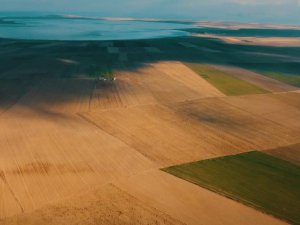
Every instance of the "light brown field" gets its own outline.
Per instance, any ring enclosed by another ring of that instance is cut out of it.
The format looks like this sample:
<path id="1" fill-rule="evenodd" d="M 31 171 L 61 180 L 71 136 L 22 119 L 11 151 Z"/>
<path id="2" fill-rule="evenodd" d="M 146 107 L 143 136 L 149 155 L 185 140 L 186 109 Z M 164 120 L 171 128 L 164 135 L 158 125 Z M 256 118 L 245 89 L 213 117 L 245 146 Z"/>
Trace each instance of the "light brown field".
<path id="1" fill-rule="evenodd" d="M 297 144 L 281 147 L 269 150 L 263 151 L 266 153 L 285 160 L 289 161 L 293 163 L 300 164 L 300 143 L 297 143 Z"/>
<path id="2" fill-rule="evenodd" d="M 55 204 L 51 204 L 34 212 L 13 217 L 3 221 L 2 225 L 44 224 L 48 225 L 63 224 L 99 224 L 103 225 L 110 224 L 120 225 L 127 224 L 135 224 L 139 225 L 146 224 L 179 224 L 185 224 L 198 225 L 200 220 L 200 224 L 220 224 L 220 218 L 222 218 L 222 224 L 230 224 L 234 221 L 240 224 L 264 224 L 268 225 L 287 224 L 283 222 L 238 203 L 179 179 L 159 171 L 153 171 L 126 179 L 120 179 L 113 184 L 109 184 L 91 189 L 77 196 L 60 203 Z M 236 216 L 236 212 L 239 212 L 239 216 Z"/>
<path id="3" fill-rule="evenodd" d="M 194 125 L 201 126 L 205 125 L 211 129 L 216 129 L 218 132 L 234 136 L 234 137 L 248 142 L 255 146 L 254 149 L 260 149 L 273 148 L 270 146 L 281 146 L 290 143 L 296 143 L 299 138 L 299 129 L 288 128 L 277 123 L 260 117 L 239 108 L 230 106 L 229 104 L 223 102 L 224 98 L 218 99 L 206 99 L 170 105 L 179 115 L 185 118 L 185 120 L 190 126 Z M 242 149 L 243 145 L 239 145 L 240 149 Z"/>
<path id="4" fill-rule="evenodd" d="M 172 215 L 179 220 L 183 221 L 187 224 L 195 225 L 204 224 L 210 224 L 214 225 L 223 224 L 242 224 L 246 225 L 259 224 L 285 224 L 285 222 L 279 221 L 276 219 L 265 215 L 251 208 L 245 206 L 232 200 L 228 199 L 195 185 L 160 171 L 152 171 L 145 174 L 138 175 L 118 182 L 121 188 L 125 190 L 129 193 L 146 202 L 156 208 L 170 215 Z"/>
<path id="5" fill-rule="evenodd" d="M 129 72 L 121 71 L 122 70 L 116 71 L 116 82 L 109 84 L 99 82 L 95 84 L 95 88 L 91 97 L 90 108 L 92 110 L 101 109 L 105 110 L 115 108 L 162 103 L 182 101 L 200 98 L 224 96 L 216 88 L 209 84 L 199 76 L 182 64 L 178 62 L 173 63 L 169 62 L 161 62 L 161 63 L 146 65 L 136 71 Z M 89 110 L 80 110 L 84 112 Z M 181 75 L 185 73 L 185 77 Z M 169 66 L 170 70 L 167 69 Z"/>
<path id="6" fill-rule="evenodd" d="M 296 143 L 300 137 L 299 130 L 288 128 L 275 122 L 254 115 L 223 102 L 222 99 L 206 99 L 170 104 L 166 107 L 158 105 L 150 105 L 146 106 L 112 110 L 100 113 L 94 112 L 83 114 L 84 117 L 110 134 L 115 136 L 138 151 L 145 156 L 164 166 L 224 155 L 229 154 L 234 154 L 255 149 L 267 149 L 292 143 Z"/>
<path id="7" fill-rule="evenodd" d="M 283 107 L 295 116 L 291 123 L 296 119 L 300 109 L 299 94 L 294 92 L 262 95 L 262 101 L 257 95 L 242 97 L 226 97 L 200 77 L 179 62 L 161 62 L 148 64 L 137 69 L 117 70 L 115 82 L 104 82 L 88 78 L 64 78 L 60 77 L 41 79 L 13 100 L 0 116 L 0 225 L 67 224 L 233 224 L 285 224 L 285 223 L 240 204 L 159 171 L 160 167 L 259 149 L 269 149 L 299 143 L 300 134 L 298 126 L 287 126 L 260 115 L 279 111 Z M 267 99 L 274 111 L 263 111 L 263 96 Z M 243 101 L 242 107 L 235 105 L 235 101 Z M 257 109 L 253 106 L 253 102 L 258 102 Z"/>
<path id="8" fill-rule="evenodd" d="M 112 184 L 108 184 L 95 190 L 92 189 L 79 196 L 58 204 L 48 206 L 31 213 L 18 216 L 12 218 L 4 221 L 3 225 L 15 225 L 32 224 L 55 225 L 59 224 L 64 225 L 74 224 L 83 225 L 90 225 L 95 224 L 104 225 L 108 224 L 123 225 L 129 225 L 133 224 L 140 225 L 145 224 L 154 225 L 158 224 L 175 225 L 181 225 L 185 224 L 181 222 L 137 199 L 134 195 L 130 195 Z"/>
<path id="9" fill-rule="evenodd" d="M 218 89 L 211 85 L 205 80 L 193 71 L 181 63 L 179 62 L 160 62 L 162 63 L 158 63 L 152 64 L 152 68 L 153 67 L 159 71 L 161 71 L 165 74 L 171 79 L 174 79 L 178 81 L 198 93 L 198 98 L 201 97 L 217 97 L 226 96 L 218 90 Z"/>
<path id="10" fill-rule="evenodd" d="M 272 95 L 273 98 L 278 99 L 285 102 L 286 104 L 296 107 L 298 109 L 300 109 L 300 103 L 299 101 L 300 93 L 294 92 L 290 92 L 292 93 L 284 93 L 280 94 Z"/>
<path id="11" fill-rule="evenodd" d="M 137 107 L 125 109 L 119 109 L 102 112 L 101 114 L 96 112 L 83 114 L 84 117 L 108 133 L 118 138 L 135 149 L 148 158 L 156 162 L 161 166 L 165 166 L 179 163 L 193 161 L 197 159 L 203 159 L 226 154 L 249 150 L 254 148 L 254 145 L 235 137 L 207 126 L 198 125 L 193 125 L 167 108 L 157 105 L 148 105 L 150 106 Z"/>
<path id="12" fill-rule="evenodd" d="M 222 36 L 207 34 L 192 34 L 194 35 L 192 36 L 199 37 L 218 39 L 225 42 L 225 43 L 234 44 L 250 45 L 263 46 L 268 46 L 287 47 L 299 47 L 300 45 L 300 38 L 280 37 L 240 37 L 226 36 Z"/>
<path id="13" fill-rule="evenodd" d="M 215 28 L 230 29 L 234 30 L 241 29 L 286 29 L 292 29 L 299 30 L 300 28 L 300 26 L 298 25 L 289 25 L 271 24 L 251 23 L 244 23 L 234 22 L 214 21 L 203 21 L 195 23 L 200 26 L 207 27 Z"/>
<path id="14" fill-rule="evenodd" d="M 46 204 L 57 201 L 78 193 L 82 190 L 96 184 L 106 183 L 110 180 L 114 179 L 119 176 L 123 177 L 146 170 L 157 167 L 153 163 L 133 149 L 119 140 L 111 136 L 94 126 L 89 124 L 81 118 L 77 116 L 68 115 L 68 117 L 58 118 L 54 119 L 52 115 L 39 118 L 36 115 L 25 119 L 8 117 L 2 117 L 0 120 L 1 126 L 0 137 L 1 135 L 0 148 L 6 150 L 2 152 L 0 161 L 2 178 L 1 185 L 5 191 L 3 195 L 10 199 L 14 203 L 18 203 L 14 209 L 7 210 L 6 207 L 7 202 L 1 199 L 1 209 L 0 214 L 2 218 L 23 212 L 28 212 L 37 209 Z"/>
<path id="15" fill-rule="evenodd" d="M 297 101 L 295 97 L 294 99 L 294 94 L 292 92 L 287 94 L 285 93 L 277 94 L 273 95 L 269 94 L 265 95 L 249 96 L 233 97 L 227 98 L 223 98 L 222 101 L 246 111 L 256 115 L 257 117 L 264 118 L 286 127 L 292 128 L 296 128 L 297 131 L 300 126 L 299 118 L 300 114 L 299 107 L 297 109 Z M 298 131 L 294 134 L 297 135 Z"/>

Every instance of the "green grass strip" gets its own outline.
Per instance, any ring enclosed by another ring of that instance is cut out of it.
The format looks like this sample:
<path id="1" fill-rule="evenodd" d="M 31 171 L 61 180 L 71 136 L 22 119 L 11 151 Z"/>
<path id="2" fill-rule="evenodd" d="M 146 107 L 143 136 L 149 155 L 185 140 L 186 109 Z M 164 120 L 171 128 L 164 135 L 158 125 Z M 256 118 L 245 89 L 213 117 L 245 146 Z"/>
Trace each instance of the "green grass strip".
<path id="1" fill-rule="evenodd" d="M 218 158 L 174 166 L 162 170 L 164 171 L 215 192 L 258 209 L 263 212 L 274 215 L 278 218 L 285 220 L 293 224 L 300 224 L 300 167 L 291 163 L 257 151 L 237 155 Z"/>
<path id="2" fill-rule="evenodd" d="M 300 75 L 288 74 L 279 73 L 271 72 L 260 72 L 261 74 L 271 78 L 275 79 L 284 83 L 292 85 L 298 87 L 300 87 Z"/>
<path id="3" fill-rule="evenodd" d="M 247 82 L 229 75 L 229 74 L 223 72 L 214 68 L 204 64 L 186 63 L 187 66 L 206 80 L 226 95 L 231 96 L 245 95 L 254 94 L 260 94 L 269 93 L 268 91 Z"/>

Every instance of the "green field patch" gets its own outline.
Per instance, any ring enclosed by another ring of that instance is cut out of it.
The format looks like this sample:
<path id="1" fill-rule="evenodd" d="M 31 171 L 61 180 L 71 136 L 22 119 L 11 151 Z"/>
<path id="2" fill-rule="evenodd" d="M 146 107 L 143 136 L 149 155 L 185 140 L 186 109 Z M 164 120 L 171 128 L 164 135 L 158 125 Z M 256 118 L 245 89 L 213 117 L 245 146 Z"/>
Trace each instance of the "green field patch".
<path id="1" fill-rule="evenodd" d="M 275 72 L 267 72 L 263 71 L 265 72 L 260 72 L 261 74 L 271 78 L 275 79 L 284 83 L 285 83 L 298 87 L 300 87 L 300 75 L 290 74 L 286 74 Z"/>
<path id="2" fill-rule="evenodd" d="M 243 95 L 254 94 L 261 94 L 268 93 L 268 91 L 247 82 L 234 77 L 228 74 L 214 68 L 208 65 L 203 64 L 187 63 L 186 64 L 187 66 L 198 74 L 226 95 L 231 96 Z"/>
<path id="3" fill-rule="evenodd" d="M 300 224 L 300 167 L 287 161 L 259 152 L 254 151 L 242 154 L 217 158 L 175 166 L 173 166 L 162 170 L 183 179 L 250 206 L 289 222 L 293 224 Z"/>

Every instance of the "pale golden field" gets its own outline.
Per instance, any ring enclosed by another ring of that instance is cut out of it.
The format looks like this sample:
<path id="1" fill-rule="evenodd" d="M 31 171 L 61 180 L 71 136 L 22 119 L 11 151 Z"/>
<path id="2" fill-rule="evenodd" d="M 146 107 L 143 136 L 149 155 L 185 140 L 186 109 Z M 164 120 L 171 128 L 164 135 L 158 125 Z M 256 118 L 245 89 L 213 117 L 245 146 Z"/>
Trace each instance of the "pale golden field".
<path id="1" fill-rule="evenodd" d="M 218 39 L 230 44 L 241 44 L 246 45 L 263 46 L 267 46 L 288 47 L 299 47 L 300 45 L 300 38 L 278 37 L 272 37 L 264 38 L 266 37 L 261 38 L 257 37 L 238 37 L 224 36 L 210 35 L 194 34 L 195 37 L 201 37 Z"/>

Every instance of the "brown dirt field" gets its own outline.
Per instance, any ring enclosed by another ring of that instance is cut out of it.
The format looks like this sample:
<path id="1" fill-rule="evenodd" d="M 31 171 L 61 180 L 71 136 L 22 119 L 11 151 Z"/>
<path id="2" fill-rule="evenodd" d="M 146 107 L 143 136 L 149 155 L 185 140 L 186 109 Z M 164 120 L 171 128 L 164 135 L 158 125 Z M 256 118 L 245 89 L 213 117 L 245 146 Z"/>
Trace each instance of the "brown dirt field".
<path id="1" fill-rule="evenodd" d="M 271 113 L 279 111 L 281 111 L 284 109 L 289 108 L 296 109 L 296 108 L 286 103 L 278 98 L 281 94 L 276 95 L 270 94 L 266 94 L 262 95 L 240 96 L 233 96 L 219 99 L 229 104 L 257 115 L 262 115 Z"/>
<path id="2" fill-rule="evenodd" d="M 222 155 L 231 154 L 254 149 L 255 145 L 251 144 L 245 140 L 240 139 L 225 132 L 221 132 L 216 128 L 212 128 L 199 123 L 195 124 L 189 122 L 188 119 L 179 116 L 167 108 L 159 105 L 149 105 L 147 106 L 133 107 L 125 109 L 118 109 L 101 112 L 94 112 L 83 114 L 84 117 L 105 131 L 121 140 L 135 149 L 148 158 L 164 166 L 214 157 Z"/>
<path id="3" fill-rule="evenodd" d="M 239 224 L 248 225 L 259 224 L 264 225 L 287 224 L 284 222 L 280 221 L 234 201 L 214 193 L 178 178 L 172 176 L 161 171 L 154 171 L 132 177 L 123 181 L 119 181 L 119 186 L 124 190 L 138 198 L 161 211 L 173 216 L 177 219 L 191 225 L 208 224 L 214 225 L 227 224 Z"/>
<path id="4" fill-rule="evenodd" d="M 125 177 L 152 168 L 157 168 L 157 166 L 133 149 L 119 140 L 107 134 L 93 125 L 88 123 L 78 116 L 59 117 L 55 118 L 53 115 L 40 117 L 35 114 L 28 118 L 23 118 L 12 116 L 2 116 L 0 119 L 1 128 L 0 133 L 0 142 L 1 156 L 0 161 L 2 178 L 0 187 L 4 188 L 6 199 L 0 199 L 0 210 L 0 214 L 2 218 L 23 212 L 30 212 L 52 202 L 58 201 L 75 194 L 93 185 L 98 184 L 105 183 L 119 176 Z M 11 204 L 15 204 L 15 208 L 9 208 Z"/>
<path id="5" fill-rule="evenodd" d="M 292 93 L 284 93 L 280 94 L 272 95 L 273 98 L 279 99 L 287 104 L 295 107 L 299 109 L 300 109 L 300 93 L 294 92 L 290 92 Z"/>
<path id="6" fill-rule="evenodd" d="M 163 166 L 219 156 L 257 149 L 269 149 L 298 142 L 300 135 L 299 130 L 295 128 L 290 128 L 259 116 L 257 116 L 224 102 L 225 98 L 217 99 L 211 98 L 179 103 L 170 103 L 167 108 L 159 105 L 152 105 L 121 109 L 110 110 L 105 112 L 99 112 L 97 111 L 83 114 L 84 117 L 105 131 L 123 141 L 137 150 L 145 156 Z M 295 109 L 293 113 L 299 113 Z"/>
<path id="7" fill-rule="evenodd" d="M 286 146 L 274 149 L 264 151 L 264 153 L 266 153 L 274 156 L 300 165 L 300 143 L 297 143 L 297 144 Z"/>
<path id="8" fill-rule="evenodd" d="M 178 114 L 185 118 L 185 122 L 192 126 L 192 124 L 199 126 L 206 126 L 217 130 L 222 133 L 228 134 L 245 141 L 255 146 L 255 149 L 268 149 L 299 142 L 300 134 L 298 129 L 288 128 L 279 124 L 252 114 L 223 102 L 222 99 L 205 99 L 194 101 L 170 105 L 171 109 L 175 111 Z M 244 148 L 241 145 L 240 148 Z"/>
<path id="9" fill-rule="evenodd" d="M 116 81 L 107 84 L 98 82 L 94 91 L 91 101 L 91 110 L 105 110 L 113 108 L 127 107 L 155 103 L 157 102 L 152 93 L 148 90 L 143 81 L 147 75 L 134 72 L 126 72 L 116 71 L 115 75 L 116 77 Z"/>
<path id="10" fill-rule="evenodd" d="M 300 115 L 300 110 L 287 109 L 285 110 L 263 115 L 264 118 L 271 120 L 284 126 L 292 128 L 297 128 L 298 131 L 296 131 L 300 133 L 300 119 L 299 121 Z"/>
<path id="11" fill-rule="evenodd" d="M 270 94 L 266 95 L 246 96 L 237 97 L 223 98 L 221 100 L 229 104 L 246 111 L 254 114 L 258 116 L 282 125 L 286 127 L 292 128 L 300 128 L 300 109 L 292 105 L 297 105 L 297 102 L 300 102 L 300 99 L 294 98 L 295 97 L 290 98 L 290 95 L 295 95 L 292 93 L 284 93 L 282 94 L 278 94 L 274 95 Z M 291 99 L 287 101 L 284 99 Z M 288 104 L 289 101 L 292 104 Z M 300 130 L 298 129 L 298 133 Z"/>
<path id="12" fill-rule="evenodd" d="M 132 225 L 130 224 L 141 225 L 145 224 L 152 225 L 183 225 L 183 223 L 156 209 L 144 203 L 133 196 L 128 194 L 112 184 L 109 184 L 95 190 L 91 190 L 87 193 L 78 197 L 75 197 L 65 202 L 48 206 L 40 209 L 32 213 L 14 217 L 1 221 L 0 220 L 1 225 L 52 225 L 68 225 L 72 224 L 83 225 L 90 225 L 94 224 L 101 225 Z"/>
<path id="13" fill-rule="evenodd" d="M 183 66 L 179 66 L 184 74 L 186 76 L 180 80 L 178 80 L 178 76 L 174 76 L 172 77 L 166 74 L 165 72 L 158 69 L 152 64 L 152 66 L 147 67 L 137 70 L 137 73 L 139 73 L 139 77 L 144 86 L 151 92 L 154 97 L 159 103 L 178 102 L 183 101 L 205 97 L 215 97 L 217 94 L 214 88 L 202 81 L 203 80 L 198 76 L 198 90 L 192 89 L 191 86 L 195 77 L 194 73 L 189 71 L 190 70 Z M 188 77 L 192 77 L 190 82 L 187 81 Z M 173 65 L 176 67 L 177 64 Z M 160 64 L 158 62 L 158 67 Z M 207 87 L 211 87 L 210 89 Z M 202 92 L 202 88 L 204 89 Z"/>
<path id="14" fill-rule="evenodd" d="M 162 62 L 154 64 L 146 65 L 146 66 L 136 71 L 131 71 L 125 72 L 120 70 L 115 72 L 116 80 L 113 84 L 109 84 L 97 83 L 91 101 L 91 110 L 101 109 L 105 110 L 115 108 L 134 106 L 149 104 L 175 102 L 201 98 L 223 96 L 219 91 L 181 63 L 177 62 Z M 168 67 L 171 68 L 168 72 Z"/>
<path id="15" fill-rule="evenodd" d="M 289 85 L 273 79 L 248 70 L 235 67 L 234 67 L 211 65 L 215 68 L 224 72 L 225 72 L 230 75 L 239 79 L 246 81 L 271 92 L 280 92 L 293 91 L 299 89 L 299 88 Z"/>
<path id="16" fill-rule="evenodd" d="M 210 84 L 200 76 L 180 62 L 161 62 L 159 63 L 151 64 L 151 66 L 167 75 L 171 78 L 181 82 L 182 83 L 193 90 L 199 93 L 199 97 L 218 97 L 225 96 L 225 95 L 212 85 Z"/>

